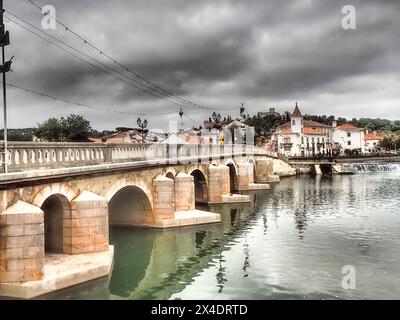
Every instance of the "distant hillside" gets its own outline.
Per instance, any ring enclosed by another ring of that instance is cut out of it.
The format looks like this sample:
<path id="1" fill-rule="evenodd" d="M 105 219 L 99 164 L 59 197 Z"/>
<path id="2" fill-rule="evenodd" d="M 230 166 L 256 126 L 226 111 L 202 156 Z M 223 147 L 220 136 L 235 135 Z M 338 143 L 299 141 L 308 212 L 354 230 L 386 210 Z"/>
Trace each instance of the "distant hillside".
<path id="1" fill-rule="evenodd" d="M 8 136 L 8 140 L 11 141 L 32 141 L 34 133 L 35 128 L 23 128 L 21 129 L 9 129 L 7 130 Z M 0 131 L 0 140 L 4 140 L 4 131 L 2 128 Z"/>

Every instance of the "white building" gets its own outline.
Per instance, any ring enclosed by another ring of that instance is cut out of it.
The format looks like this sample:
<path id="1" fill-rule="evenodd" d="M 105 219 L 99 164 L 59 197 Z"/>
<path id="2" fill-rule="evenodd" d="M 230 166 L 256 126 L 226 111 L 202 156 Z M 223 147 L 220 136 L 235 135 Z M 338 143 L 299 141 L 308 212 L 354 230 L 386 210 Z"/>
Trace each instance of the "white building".
<path id="1" fill-rule="evenodd" d="M 364 135 L 365 147 L 365 152 L 368 153 L 373 153 L 377 152 L 380 146 L 380 142 L 384 139 L 384 136 L 377 135 L 376 133 L 372 134 L 369 134 L 367 131 Z"/>
<path id="2" fill-rule="evenodd" d="M 305 120 L 296 103 L 295 111 L 290 116 L 290 121 L 278 127 L 273 137 L 277 149 L 276 151 L 287 156 L 312 156 L 328 154 L 330 152 L 331 148 L 332 127 L 331 126 L 313 121 Z"/>
<path id="3" fill-rule="evenodd" d="M 347 123 L 340 126 L 333 125 L 333 142 L 337 145 L 339 145 L 342 151 L 346 150 L 357 150 L 364 154 L 365 150 L 364 130 L 355 126 Z"/>

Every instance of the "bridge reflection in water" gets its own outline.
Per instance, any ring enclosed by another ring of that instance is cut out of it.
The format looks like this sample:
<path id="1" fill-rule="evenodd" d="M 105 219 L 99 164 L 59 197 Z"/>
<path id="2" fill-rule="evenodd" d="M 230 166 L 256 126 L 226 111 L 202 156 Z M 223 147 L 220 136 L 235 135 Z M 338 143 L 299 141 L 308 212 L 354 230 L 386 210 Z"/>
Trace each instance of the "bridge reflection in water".
<path id="1" fill-rule="evenodd" d="M 234 239 L 241 235 L 253 221 L 254 212 L 258 211 L 257 205 L 265 202 L 269 192 L 247 192 L 251 197 L 251 203 L 230 205 L 225 204 L 205 205 L 202 208 L 221 213 L 221 223 L 189 227 L 178 229 L 155 229 L 115 227 L 111 227 L 110 234 L 110 241 L 115 247 L 114 265 L 112 275 L 108 278 L 97 280 L 38 298 L 41 299 L 168 299 L 172 295 L 181 291 L 186 285 L 190 284 L 197 275 L 210 265 L 221 259 L 220 255 Z M 224 268 L 221 267 L 216 280 L 216 290 L 222 290 L 224 282 Z M 249 261 L 243 261 L 244 267 Z"/>

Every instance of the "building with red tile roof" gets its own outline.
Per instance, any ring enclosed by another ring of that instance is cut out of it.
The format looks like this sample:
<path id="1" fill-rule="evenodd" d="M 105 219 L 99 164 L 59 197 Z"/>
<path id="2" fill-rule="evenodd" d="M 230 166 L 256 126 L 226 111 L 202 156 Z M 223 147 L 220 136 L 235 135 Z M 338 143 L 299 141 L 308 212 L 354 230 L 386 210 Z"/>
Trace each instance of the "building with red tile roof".
<path id="1" fill-rule="evenodd" d="M 380 142 L 384 139 L 384 136 L 380 135 L 378 135 L 375 133 L 371 134 L 367 132 L 364 135 L 365 148 L 365 152 L 368 153 L 374 153 L 378 150 L 380 146 Z"/>
<path id="2" fill-rule="evenodd" d="M 336 146 L 340 147 L 341 151 L 348 150 L 357 150 L 362 153 L 366 152 L 365 151 L 364 130 L 350 123 L 346 123 L 339 126 L 334 125 L 333 132 L 333 141 Z"/>
<path id="3" fill-rule="evenodd" d="M 304 118 L 297 103 L 296 104 L 294 110 L 290 115 L 290 121 L 278 126 L 273 138 L 276 146 L 278 152 L 286 155 L 287 156 L 314 156 L 320 154 L 326 154 L 330 152 L 331 143 L 332 127 L 328 125 L 309 120 L 304 120 Z"/>

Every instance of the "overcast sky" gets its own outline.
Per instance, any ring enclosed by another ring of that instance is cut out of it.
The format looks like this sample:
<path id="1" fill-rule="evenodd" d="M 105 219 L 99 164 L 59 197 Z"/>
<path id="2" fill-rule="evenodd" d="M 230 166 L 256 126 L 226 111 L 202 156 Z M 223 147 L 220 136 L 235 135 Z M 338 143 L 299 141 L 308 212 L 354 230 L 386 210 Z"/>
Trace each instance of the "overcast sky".
<path id="1" fill-rule="evenodd" d="M 187 99 L 202 105 L 223 109 L 238 107 L 237 111 L 220 112 L 224 114 L 238 115 L 240 103 L 244 102 L 250 115 L 275 106 L 279 112 L 292 111 L 297 100 L 303 113 L 351 117 L 376 117 L 400 119 L 400 18 L 400 1 L 364 0 L 331 1 L 311 0 L 290 1 L 274 0 L 112 0 L 33 0 L 40 5 L 54 4 L 58 18 L 77 32 L 121 62 L 150 80 Z M 125 83 L 109 76 L 59 50 L 11 22 L 5 24 L 10 31 L 12 44 L 6 49 L 8 57 L 14 55 L 13 72 L 8 75 L 8 82 L 27 88 L 90 105 L 129 112 L 160 113 L 178 111 L 179 107 L 164 100 L 148 95 Z M 57 102 L 9 88 L 9 127 L 29 127 L 50 117 L 78 113 L 88 118 L 95 129 L 112 129 L 118 126 L 135 126 L 137 116 L 103 112 Z M 5 0 L 5 8 L 41 28 L 42 13 L 26 0 Z M 59 26 L 51 34 L 114 68 L 112 64 Z M 356 7 L 357 30 L 344 30 L 341 23 L 343 16 L 341 9 L 346 3 Z M 148 116 L 151 127 L 165 129 L 169 120 L 178 119 L 175 115 Z M 197 123 L 210 116 L 206 112 L 187 109 L 187 115 Z M 184 126 L 189 127 L 195 124 L 184 117 Z"/>

